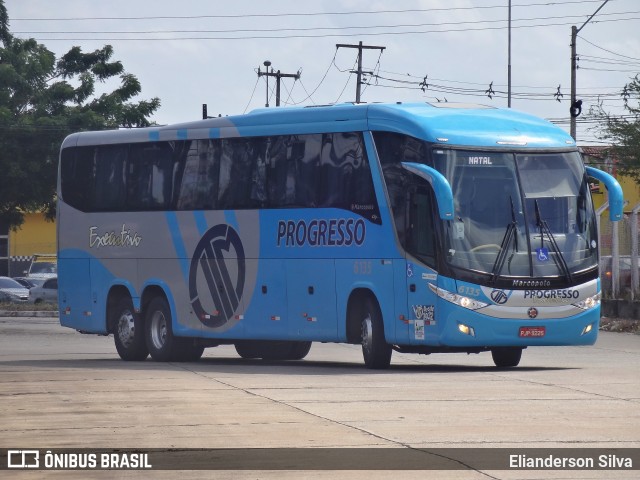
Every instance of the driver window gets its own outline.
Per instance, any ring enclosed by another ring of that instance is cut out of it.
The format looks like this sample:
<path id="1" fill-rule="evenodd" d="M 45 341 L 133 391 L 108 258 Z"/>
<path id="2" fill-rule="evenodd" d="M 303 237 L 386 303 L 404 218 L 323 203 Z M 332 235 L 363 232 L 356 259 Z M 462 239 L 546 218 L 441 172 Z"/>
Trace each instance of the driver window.
<path id="1" fill-rule="evenodd" d="M 406 247 L 407 251 L 421 260 L 428 266 L 435 268 L 436 260 L 435 226 L 434 217 L 434 197 L 431 188 L 421 180 L 420 184 L 414 185 L 410 188 L 408 198 L 408 221 L 406 237 Z"/>

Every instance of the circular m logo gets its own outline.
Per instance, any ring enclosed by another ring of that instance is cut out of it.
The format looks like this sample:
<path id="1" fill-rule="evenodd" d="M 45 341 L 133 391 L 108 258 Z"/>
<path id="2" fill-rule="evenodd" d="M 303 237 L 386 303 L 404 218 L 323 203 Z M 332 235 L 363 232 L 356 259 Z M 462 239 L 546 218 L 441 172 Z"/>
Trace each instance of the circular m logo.
<path id="1" fill-rule="evenodd" d="M 509 297 L 508 296 L 504 291 L 500 290 L 493 290 L 490 295 L 491 299 L 497 304 L 501 305 L 506 303 Z"/>
<path id="2" fill-rule="evenodd" d="M 241 240 L 237 232 L 230 226 L 226 224 L 219 224 L 208 230 L 200 240 L 195 250 L 191 261 L 189 275 L 189 289 L 191 304 L 195 313 L 202 323 L 210 327 L 219 327 L 227 323 L 239 306 L 245 282 L 245 255 Z M 210 310 L 202 305 L 214 305 Z"/>

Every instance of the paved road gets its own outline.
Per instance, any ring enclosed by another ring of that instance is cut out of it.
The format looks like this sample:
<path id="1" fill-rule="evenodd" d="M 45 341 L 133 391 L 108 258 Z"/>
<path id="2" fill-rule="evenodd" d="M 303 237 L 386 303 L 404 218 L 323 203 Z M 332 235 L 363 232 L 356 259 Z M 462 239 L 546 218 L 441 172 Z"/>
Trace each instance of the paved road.
<path id="1" fill-rule="evenodd" d="M 0 318 L 0 448 L 163 448 L 334 447 L 410 447 L 419 448 L 480 447 L 523 448 L 527 447 L 640 448 L 640 335 L 602 332 L 596 346 L 526 349 L 520 367 L 509 370 L 494 369 L 490 354 L 471 355 L 459 354 L 425 356 L 394 354 L 390 370 L 379 372 L 364 369 L 360 348 L 348 345 L 315 344 L 306 360 L 299 362 L 269 362 L 241 360 L 230 346 L 208 349 L 199 363 L 122 362 L 117 356 L 112 337 L 88 336 L 60 327 L 54 318 Z M 638 478 L 640 471 L 457 471 L 429 472 L 289 472 L 185 472 L 180 478 L 413 478 L 497 479 L 584 478 Z M 69 478 L 70 473 L 77 473 L 76 478 L 87 478 L 86 472 L 47 472 L 53 478 Z M 176 478 L 176 472 L 155 471 L 146 478 Z M 141 472 L 117 472 L 121 478 L 143 478 Z M 114 478 L 110 472 L 90 472 L 95 478 Z M 34 473 L 23 478 L 41 478 L 43 472 Z"/>

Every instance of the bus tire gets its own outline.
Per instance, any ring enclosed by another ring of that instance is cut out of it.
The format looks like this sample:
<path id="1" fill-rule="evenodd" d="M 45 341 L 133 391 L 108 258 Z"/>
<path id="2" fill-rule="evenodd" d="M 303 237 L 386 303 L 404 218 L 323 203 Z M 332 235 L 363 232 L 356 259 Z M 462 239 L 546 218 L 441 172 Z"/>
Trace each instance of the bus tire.
<path id="1" fill-rule="evenodd" d="M 255 359 L 259 358 L 269 361 L 294 360 L 302 360 L 309 353 L 312 342 L 308 341 L 279 341 L 265 340 L 263 341 L 255 340 L 236 341 L 235 346 L 236 351 L 243 359 Z"/>
<path id="2" fill-rule="evenodd" d="M 313 343 L 309 341 L 296 341 L 292 343 L 290 354 L 288 358 L 290 360 L 301 360 L 305 358 L 309 352 Z"/>
<path id="3" fill-rule="evenodd" d="M 122 297 L 117 303 L 115 307 L 110 313 L 110 323 L 113 328 L 115 347 L 121 359 L 127 361 L 141 361 L 146 359 L 149 353 L 146 343 L 143 321 L 140 315 L 135 312 L 132 301 L 129 297 Z"/>
<path id="4" fill-rule="evenodd" d="M 177 361 L 192 362 L 198 361 L 202 356 L 204 352 L 204 347 L 196 344 L 194 340 L 189 339 L 187 340 L 183 340 L 179 342 L 179 347 L 176 358 Z"/>
<path id="5" fill-rule="evenodd" d="M 172 330 L 172 322 L 170 309 L 168 304 L 164 297 L 159 296 L 152 299 L 146 309 L 145 320 L 146 344 L 152 358 L 156 361 L 171 361 L 179 359 L 180 349 L 179 341 L 174 336 Z"/>
<path id="6" fill-rule="evenodd" d="M 257 341 L 248 341 L 239 341 L 234 344 L 236 351 L 241 358 L 246 359 L 255 359 L 260 357 L 260 352 L 257 345 Z"/>
<path id="7" fill-rule="evenodd" d="M 389 367 L 392 353 L 392 347 L 386 341 L 384 335 L 384 326 L 381 312 L 378 306 L 371 297 L 364 299 L 364 304 L 361 310 L 361 341 L 364 360 L 366 367 L 372 369 L 385 369 Z"/>
<path id="8" fill-rule="evenodd" d="M 521 359 L 523 349 L 518 347 L 499 347 L 491 349 L 492 356 L 495 366 L 499 368 L 507 368 L 516 367 L 519 363 Z"/>
<path id="9" fill-rule="evenodd" d="M 256 342 L 258 346 L 259 357 L 267 361 L 275 361 L 292 360 L 293 352 L 296 342 L 290 341 L 276 341 L 269 340 L 265 341 Z"/>

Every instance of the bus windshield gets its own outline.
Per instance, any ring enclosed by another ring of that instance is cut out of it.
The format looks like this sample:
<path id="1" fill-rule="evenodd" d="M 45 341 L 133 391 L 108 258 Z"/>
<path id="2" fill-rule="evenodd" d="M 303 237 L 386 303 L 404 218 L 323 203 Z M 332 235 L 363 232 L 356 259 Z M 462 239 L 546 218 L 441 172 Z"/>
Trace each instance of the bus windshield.
<path id="1" fill-rule="evenodd" d="M 455 217 L 445 228 L 445 257 L 451 266 L 499 276 L 520 277 L 540 277 L 563 276 L 570 280 L 572 274 L 594 267 L 597 263 L 595 219 L 583 166 L 578 152 L 552 153 L 511 153 L 445 149 L 436 148 L 433 152 L 434 165 L 449 181 L 454 195 Z"/>

